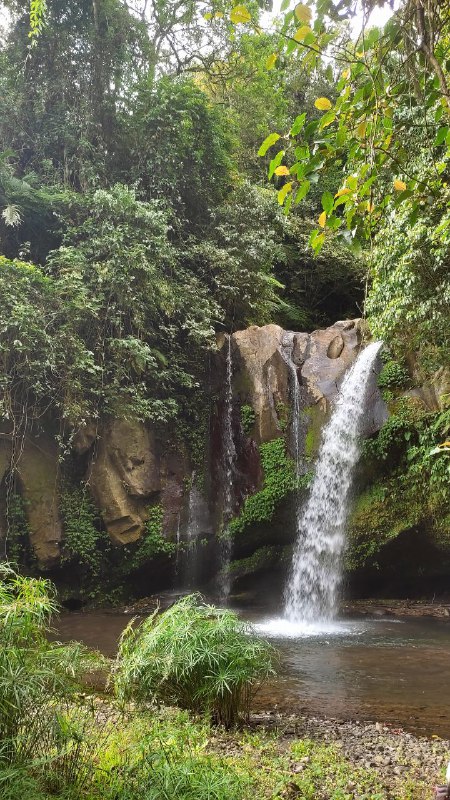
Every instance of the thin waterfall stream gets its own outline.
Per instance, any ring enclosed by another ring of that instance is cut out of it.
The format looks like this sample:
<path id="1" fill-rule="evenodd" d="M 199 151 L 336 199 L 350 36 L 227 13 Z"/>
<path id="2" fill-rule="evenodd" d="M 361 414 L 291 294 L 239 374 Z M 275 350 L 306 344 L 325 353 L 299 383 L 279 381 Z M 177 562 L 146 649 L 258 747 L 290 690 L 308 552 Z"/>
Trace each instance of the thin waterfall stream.
<path id="1" fill-rule="evenodd" d="M 345 546 L 345 530 L 349 507 L 349 498 L 353 475 L 359 456 L 359 433 L 365 410 L 365 398 L 368 381 L 382 342 L 375 342 L 365 348 L 345 376 L 336 405 L 329 421 L 324 429 L 314 476 L 308 499 L 305 505 L 297 510 L 297 536 L 291 573 L 285 594 L 285 615 L 290 622 L 319 623 L 332 619 L 336 615 L 339 586 L 341 582 L 342 558 Z M 299 413 L 298 405 L 294 401 L 293 415 Z M 294 421 L 293 430 L 299 429 Z"/>
<path id="2" fill-rule="evenodd" d="M 233 434 L 232 420 L 233 402 L 233 393 L 232 380 L 233 368 L 231 342 L 231 335 L 227 335 L 226 365 L 225 408 L 223 427 L 223 437 L 224 465 L 225 481 L 223 499 L 223 518 L 225 530 L 221 540 L 220 556 L 221 564 L 219 593 L 221 602 L 227 601 L 230 590 L 230 581 L 229 570 L 231 555 L 231 542 L 225 527 L 232 517 L 234 509 L 233 504 L 234 500 L 233 489 L 234 466 L 236 457 L 236 451 Z"/>

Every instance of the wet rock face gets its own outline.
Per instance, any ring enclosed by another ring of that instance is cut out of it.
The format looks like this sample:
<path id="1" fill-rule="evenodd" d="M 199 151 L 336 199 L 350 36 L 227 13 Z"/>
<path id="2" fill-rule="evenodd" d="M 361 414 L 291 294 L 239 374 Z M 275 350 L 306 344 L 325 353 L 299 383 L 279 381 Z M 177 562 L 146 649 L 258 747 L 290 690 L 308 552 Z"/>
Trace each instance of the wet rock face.
<path id="1" fill-rule="evenodd" d="M 277 405 L 288 403 L 289 381 L 289 370 L 282 353 L 284 330 L 278 325 L 268 325 L 263 327 L 252 326 L 244 330 L 234 333 L 232 337 L 232 354 L 237 373 L 235 383 L 238 394 L 243 403 L 247 402 L 253 407 L 256 419 L 255 440 L 259 442 L 269 441 L 282 434 L 277 413 Z"/>
<path id="2" fill-rule="evenodd" d="M 236 455 L 234 466 L 234 496 L 236 514 L 247 496 L 260 490 L 263 478 L 258 445 L 289 434 L 292 403 L 292 377 L 297 373 L 301 406 L 305 413 L 305 430 L 301 445 L 306 451 L 307 435 L 318 444 L 321 429 L 347 369 L 357 356 L 362 342 L 362 325 L 359 320 L 340 321 L 329 328 L 311 333 L 289 332 L 276 325 L 254 326 L 234 333 L 231 338 L 233 401 L 232 425 Z M 134 542 L 142 536 L 151 506 L 160 505 L 163 512 L 163 534 L 173 540 L 188 524 L 189 486 L 193 468 L 186 448 L 175 446 L 171 430 L 156 436 L 152 428 L 142 423 L 116 419 L 107 421 L 89 421 L 73 434 L 73 451 L 79 478 L 85 480 L 111 540 L 118 546 Z M 14 471 L 18 490 L 23 496 L 31 534 L 31 542 L 41 568 L 51 568 L 58 563 L 63 530 L 59 509 L 60 471 L 57 439 L 50 431 L 39 436 L 28 435 L 22 444 L 19 459 L 15 448 L 14 461 L 10 432 L 0 429 L 0 483 L 10 471 Z M 223 407 L 219 402 L 211 418 L 209 437 L 211 459 L 207 469 L 202 533 L 212 538 L 221 525 L 220 509 L 223 486 Z M 375 373 L 370 390 L 369 410 L 366 416 L 366 434 L 378 430 L 387 415 L 378 390 Z M 218 340 L 217 396 L 223 387 L 226 374 L 226 339 Z M 244 428 L 241 412 L 242 405 L 251 406 L 251 430 Z M 315 445 L 310 447 L 308 456 L 314 455 Z"/>
<path id="3" fill-rule="evenodd" d="M 296 367 L 301 390 L 303 407 L 311 409 L 319 424 L 325 421 L 347 370 L 355 360 L 362 346 L 363 324 L 361 320 L 347 320 L 338 322 L 326 329 L 315 331 L 311 334 L 286 332 L 277 325 L 259 327 L 253 326 L 232 335 L 233 355 L 236 364 L 235 387 L 241 403 L 251 403 L 256 417 L 256 442 L 265 442 L 282 435 L 285 425 L 281 419 L 283 407 L 289 409 L 291 401 L 290 372 L 287 359 Z M 365 419 L 364 434 L 368 435 L 378 430 L 387 418 L 387 410 L 377 386 L 377 370 L 375 370 L 368 389 L 368 409 Z"/>
<path id="4" fill-rule="evenodd" d="M 145 507 L 151 496 L 161 490 L 160 466 L 153 433 L 141 423 L 122 420 L 113 420 L 104 430 L 96 445 L 89 472 L 88 483 L 97 506 L 101 512 L 107 531 L 113 542 L 119 545 L 136 541 L 143 533 L 146 514 Z"/>
<path id="5" fill-rule="evenodd" d="M 420 384 L 420 375 L 414 374 L 419 383 L 419 387 L 406 392 L 406 395 L 414 399 L 427 411 L 435 412 L 443 410 L 447 407 L 450 394 L 450 370 L 446 367 L 440 367 L 435 373 L 430 381 Z M 411 372 L 416 373 L 414 366 Z"/>
<path id="6" fill-rule="evenodd" d="M 0 483 L 7 473 L 14 470 L 16 484 L 25 502 L 25 507 L 30 533 L 30 540 L 40 569 L 48 569 L 58 564 L 60 556 L 60 544 L 62 537 L 62 526 L 58 503 L 58 477 L 59 468 L 58 449 L 55 439 L 50 435 L 26 436 L 18 443 L 13 441 L 12 434 L 4 433 L 0 436 Z"/>

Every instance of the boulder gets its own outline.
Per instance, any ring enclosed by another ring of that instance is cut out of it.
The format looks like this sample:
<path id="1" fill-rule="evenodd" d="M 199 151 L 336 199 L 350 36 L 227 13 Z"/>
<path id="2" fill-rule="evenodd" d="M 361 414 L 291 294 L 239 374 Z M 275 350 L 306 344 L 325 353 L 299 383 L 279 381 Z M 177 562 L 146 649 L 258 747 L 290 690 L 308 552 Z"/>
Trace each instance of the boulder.
<path id="1" fill-rule="evenodd" d="M 232 335 L 232 355 L 237 372 L 236 389 L 242 404 L 250 402 L 255 412 L 256 421 L 255 430 L 255 439 L 259 442 L 266 442 L 283 434 L 278 417 L 277 408 L 280 404 L 287 405 L 289 401 L 289 367 L 282 354 L 285 331 L 278 325 L 269 325 L 261 327 L 253 326 Z"/>
<path id="2" fill-rule="evenodd" d="M 60 544 L 62 537 L 62 524 L 58 504 L 59 454 L 55 439 L 49 435 L 43 435 L 39 437 L 25 437 L 23 444 L 23 449 L 16 465 L 16 471 L 18 476 L 21 493 L 24 499 L 30 534 L 30 540 L 39 565 L 43 569 L 49 569 L 58 563 L 60 555 Z"/>
<path id="3" fill-rule="evenodd" d="M 113 542 L 119 545 L 135 541 L 142 535 L 146 513 L 146 506 L 151 497 L 161 490 L 161 477 L 153 432 L 140 422 L 123 420 L 112 420 L 103 430 L 98 440 L 89 470 L 88 483 L 96 504 L 101 512 L 107 531 Z"/>

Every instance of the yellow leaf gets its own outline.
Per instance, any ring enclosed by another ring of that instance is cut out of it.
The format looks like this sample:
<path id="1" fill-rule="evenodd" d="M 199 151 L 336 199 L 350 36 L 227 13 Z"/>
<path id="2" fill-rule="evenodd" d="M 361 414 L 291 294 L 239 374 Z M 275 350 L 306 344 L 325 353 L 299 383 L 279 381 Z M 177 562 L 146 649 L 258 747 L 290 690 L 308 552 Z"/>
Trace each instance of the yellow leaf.
<path id="1" fill-rule="evenodd" d="M 362 58 L 364 54 L 362 51 L 358 51 L 357 53 L 356 51 L 356 55 L 358 58 Z"/>
<path id="2" fill-rule="evenodd" d="M 302 42 L 305 38 L 311 31 L 311 28 L 307 25 L 303 25 L 296 31 L 293 37 L 295 41 L 300 42 Z"/>
<path id="3" fill-rule="evenodd" d="M 367 201 L 367 211 L 369 214 L 373 212 L 375 208 L 374 204 L 370 201 Z"/>
<path id="4" fill-rule="evenodd" d="M 321 228 L 324 228 L 326 224 L 327 215 L 325 211 L 323 211 L 320 215 L 318 219 L 318 223 Z"/>
<path id="5" fill-rule="evenodd" d="M 366 131 L 367 127 L 367 123 L 368 122 L 364 121 L 357 126 L 356 133 L 359 138 L 364 138 L 365 136 Z"/>
<path id="6" fill-rule="evenodd" d="M 342 77 L 347 80 L 350 76 L 350 70 L 348 69 L 344 69 L 342 73 Z"/>
<path id="7" fill-rule="evenodd" d="M 280 166 L 279 166 L 274 170 L 274 174 L 278 176 L 290 175 L 289 170 L 286 166 L 282 165 Z"/>
<path id="8" fill-rule="evenodd" d="M 383 143 L 383 147 L 384 149 L 388 149 L 390 145 L 392 139 L 392 135 L 390 133 L 386 138 Z"/>
<path id="9" fill-rule="evenodd" d="M 324 97 L 320 97 L 315 100 L 314 104 L 317 109 L 323 111 L 329 110 L 332 106 L 332 104 L 328 98 Z"/>
<path id="10" fill-rule="evenodd" d="M 396 191 L 403 191 L 407 189 L 406 183 L 400 179 L 396 179 L 393 184 Z"/>
<path id="11" fill-rule="evenodd" d="M 309 7 L 301 3 L 298 3 L 295 8 L 295 16 L 300 22 L 308 24 L 311 20 L 312 16 L 312 12 Z"/>
<path id="12" fill-rule="evenodd" d="M 279 205 L 283 205 L 285 199 L 288 193 L 292 191 L 293 182 L 288 182 L 280 189 L 277 195 Z"/>
<path id="13" fill-rule="evenodd" d="M 278 56 L 277 54 L 273 53 L 268 58 L 266 62 L 266 68 L 269 70 L 273 69 L 277 60 Z"/>
<path id="14" fill-rule="evenodd" d="M 341 196 L 346 195 L 351 193 L 351 190 L 347 187 L 345 187 L 341 189 L 335 194 L 335 198 L 339 198 Z"/>
<path id="15" fill-rule="evenodd" d="M 219 19 L 224 17 L 224 16 L 223 12 L 217 12 L 214 14 L 214 18 Z"/>
<path id="16" fill-rule="evenodd" d="M 450 448 L 450 441 L 446 441 L 437 446 L 439 446 L 441 448 Z"/>
<path id="17" fill-rule="evenodd" d="M 231 10 L 230 15 L 230 20 L 235 24 L 241 24 L 249 22 L 251 20 L 251 16 L 249 12 L 245 6 L 241 5 L 237 5 Z"/>

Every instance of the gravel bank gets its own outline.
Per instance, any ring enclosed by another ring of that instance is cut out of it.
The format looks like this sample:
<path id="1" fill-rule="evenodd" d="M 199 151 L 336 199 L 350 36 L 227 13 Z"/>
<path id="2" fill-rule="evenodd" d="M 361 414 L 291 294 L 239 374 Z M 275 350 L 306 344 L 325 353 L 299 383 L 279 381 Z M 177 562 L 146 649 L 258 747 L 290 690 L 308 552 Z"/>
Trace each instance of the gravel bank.
<path id="1" fill-rule="evenodd" d="M 433 797 L 433 788 L 436 784 L 443 783 L 443 777 L 450 758 L 450 740 L 444 740 L 437 737 L 428 738 L 416 736 L 402 729 L 385 724 L 294 716 L 284 717 L 269 713 L 252 715 L 252 725 L 278 731 L 281 738 L 287 741 L 297 738 L 306 738 L 337 745 L 349 761 L 356 766 L 375 770 L 386 789 L 386 797 L 395 798 L 399 785 L 408 782 L 425 784 L 424 798 Z"/>

